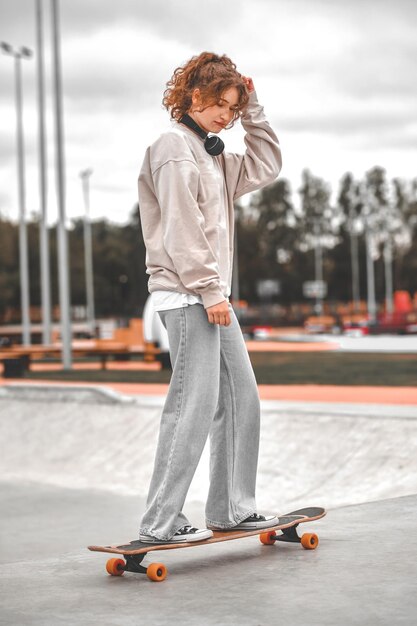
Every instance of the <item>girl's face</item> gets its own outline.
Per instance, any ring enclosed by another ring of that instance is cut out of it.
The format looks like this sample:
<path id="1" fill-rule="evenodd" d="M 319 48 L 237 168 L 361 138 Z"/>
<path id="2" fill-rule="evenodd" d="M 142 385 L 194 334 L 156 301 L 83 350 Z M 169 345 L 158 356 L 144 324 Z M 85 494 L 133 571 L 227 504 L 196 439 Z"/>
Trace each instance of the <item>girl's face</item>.
<path id="1" fill-rule="evenodd" d="M 199 89 L 194 90 L 192 98 L 192 106 L 189 112 L 190 117 L 204 130 L 208 133 L 218 133 L 231 122 L 238 107 L 239 95 L 236 87 L 231 87 L 223 93 L 221 99 L 216 104 L 205 107 L 202 103 Z"/>

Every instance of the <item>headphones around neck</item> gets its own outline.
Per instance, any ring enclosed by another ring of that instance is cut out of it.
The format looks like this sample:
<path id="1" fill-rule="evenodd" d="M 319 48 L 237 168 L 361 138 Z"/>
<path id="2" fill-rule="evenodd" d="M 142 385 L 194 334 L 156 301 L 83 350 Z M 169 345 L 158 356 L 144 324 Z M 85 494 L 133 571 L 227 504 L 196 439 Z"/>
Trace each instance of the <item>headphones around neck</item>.
<path id="1" fill-rule="evenodd" d="M 216 156 L 220 155 L 223 151 L 225 147 L 224 142 L 216 135 L 208 135 L 188 114 L 184 114 L 179 120 L 179 122 L 185 125 L 198 134 L 204 141 L 204 147 L 207 153 L 212 156 Z"/>

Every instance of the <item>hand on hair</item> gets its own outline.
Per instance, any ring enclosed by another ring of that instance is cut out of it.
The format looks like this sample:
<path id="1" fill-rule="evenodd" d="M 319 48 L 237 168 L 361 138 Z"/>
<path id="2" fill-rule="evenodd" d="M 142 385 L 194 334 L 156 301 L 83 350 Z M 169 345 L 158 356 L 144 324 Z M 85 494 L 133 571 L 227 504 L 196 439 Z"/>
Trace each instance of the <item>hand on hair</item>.
<path id="1" fill-rule="evenodd" d="M 253 81 L 251 77 L 247 77 L 242 75 L 242 78 L 246 85 L 247 89 L 249 93 L 251 93 L 256 90 L 255 89 Z"/>

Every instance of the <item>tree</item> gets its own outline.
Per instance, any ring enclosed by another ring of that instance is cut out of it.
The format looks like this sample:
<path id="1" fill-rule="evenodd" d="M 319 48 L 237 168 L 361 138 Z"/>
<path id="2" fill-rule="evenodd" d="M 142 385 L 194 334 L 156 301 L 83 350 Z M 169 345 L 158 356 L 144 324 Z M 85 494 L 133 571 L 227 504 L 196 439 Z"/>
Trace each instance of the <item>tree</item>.
<path id="1" fill-rule="evenodd" d="M 289 182 L 285 179 L 281 179 L 262 189 L 251 197 L 250 210 L 255 219 L 259 245 L 259 253 L 262 263 L 262 274 L 257 277 L 279 280 L 281 287 L 282 299 L 290 299 L 292 289 L 290 275 L 290 268 L 297 249 L 297 242 L 299 226 L 299 218 L 296 213 L 292 200 L 292 194 Z"/>
<path id="2" fill-rule="evenodd" d="M 354 179 L 350 172 L 343 176 L 341 180 L 337 202 L 343 217 L 342 228 L 348 235 L 350 242 L 351 275 L 352 295 L 355 311 L 358 312 L 360 307 L 360 273 L 359 250 L 359 236 L 363 229 L 360 216 L 362 208 L 359 185 Z"/>
<path id="3" fill-rule="evenodd" d="M 406 212 L 406 218 L 410 233 L 410 247 L 407 252 L 403 255 L 401 266 L 398 266 L 399 284 L 402 289 L 406 289 L 412 294 L 417 294 L 417 178 L 411 182 Z"/>
<path id="4" fill-rule="evenodd" d="M 386 179 L 386 173 L 383 167 L 374 167 L 366 173 L 364 189 L 365 201 L 363 210 L 369 249 L 368 256 L 376 260 L 382 257 L 384 266 L 385 286 L 385 295 L 386 309 L 389 314 L 393 311 L 393 293 L 394 289 L 393 276 L 393 267 L 394 257 L 402 254 L 411 245 L 410 232 L 406 222 L 407 206 L 408 204 L 404 187 L 399 179 L 393 179 L 391 189 Z"/>
<path id="5" fill-rule="evenodd" d="M 305 252 L 314 249 L 315 281 L 323 283 L 323 262 L 322 253 L 323 247 L 333 248 L 338 239 L 337 235 L 340 219 L 337 213 L 337 207 L 332 207 L 330 203 L 331 188 L 323 179 L 312 175 L 310 171 L 306 169 L 302 173 L 302 184 L 299 191 L 301 198 L 302 220 L 303 225 L 300 246 Z M 316 300 L 316 313 L 321 314 L 323 310 L 322 297 L 318 296 Z"/>
<path id="6" fill-rule="evenodd" d="M 236 218 L 235 222 L 238 256 L 239 294 L 239 298 L 255 303 L 258 299 L 256 288 L 257 280 L 264 275 L 264 263 L 260 253 L 260 240 L 258 235 L 257 220 L 250 207 L 245 209 L 239 204 L 235 204 Z"/>
<path id="7" fill-rule="evenodd" d="M 276 262 L 281 254 L 282 258 L 290 259 L 292 255 L 296 238 L 296 231 L 298 222 L 298 218 L 295 212 L 292 200 L 292 194 L 289 182 L 285 179 L 281 179 L 258 192 L 252 199 L 252 205 L 256 210 L 258 216 L 257 225 L 259 232 L 262 237 L 265 256 L 271 263 Z"/>
<path id="8" fill-rule="evenodd" d="M 4 315 L 8 307 L 18 308 L 20 302 L 19 279 L 18 242 L 18 231 L 16 225 L 5 219 L 0 216 L 0 315 Z"/>
<path id="9" fill-rule="evenodd" d="M 406 253 L 412 245 L 413 235 L 417 226 L 417 198 L 415 197 L 417 190 L 417 179 L 407 186 L 406 183 L 398 178 L 392 179 L 392 193 L 391 200 L 393 207 L 393 212 L 398 216 L 397 221 L 397 226 L 393 232 L 394 243 L 395 247 L 394 270 L 394 283 L 397 289 L 404 289 L 402 281 L 404 258 Z M 396 225 L 391 223 L 391 228 Z"/>

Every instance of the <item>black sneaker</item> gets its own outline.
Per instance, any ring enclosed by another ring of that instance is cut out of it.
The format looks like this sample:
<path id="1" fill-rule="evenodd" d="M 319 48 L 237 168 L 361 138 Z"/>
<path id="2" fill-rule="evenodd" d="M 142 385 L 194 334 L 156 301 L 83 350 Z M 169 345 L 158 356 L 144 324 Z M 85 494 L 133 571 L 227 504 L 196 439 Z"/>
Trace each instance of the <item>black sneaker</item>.
<path id="1" fill-rule="evenodd" d="M 224 531 L 231 530 L 229 531 L 242 530 L 253 530 L 272 527 L 279 524 L 278 517 L 274 516 L 265 516 L 255 513 L 238 524 L 232 527 L 226 529 L 222 528 L 215 528 L 212 526 L 209 527 L 214 530 Z"/>
<path id="2" fill-rule="evenodd" d="M 213 531 L 206 529 L 198 529 L 190 525 L 186 525 L 178 530 L 169 540 L 162 540 L 148 535 L 140 534 L 139 536 L 139 540 L 144 543 L 166 544 L 175 543 L 182 543 L 206 540 L 213 536 Z"/>

